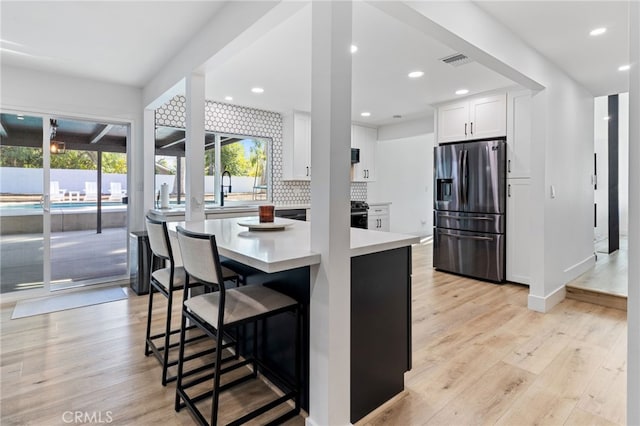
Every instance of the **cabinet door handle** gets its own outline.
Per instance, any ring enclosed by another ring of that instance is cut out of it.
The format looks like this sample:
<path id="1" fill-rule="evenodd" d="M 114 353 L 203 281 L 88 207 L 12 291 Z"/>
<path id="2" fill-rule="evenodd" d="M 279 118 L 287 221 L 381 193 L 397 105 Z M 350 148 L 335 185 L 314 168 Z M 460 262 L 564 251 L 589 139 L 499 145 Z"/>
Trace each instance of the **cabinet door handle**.
<path id="1" fill-rule="evenodd" d="M 465 123 L 465 128 L 464 133 L 466 137 L 467 135 L 467 123 Z"/>
<path id="2" fill-rule="evenodd" d="M 473 134 L 473 122 L 471 122 L 470 125 L 470 132 L 472 136 Z"/>
<path id="3" fill-rule="evenodd" d="M 308 178 L 309 174 L 309 168 L 307 165 L 306 170 L 306 175 Z"/>
<path id="4" fill-rule="evenodd" d="M 508 173 L 511 173 L 511 160 L 508 160 Z"/>
<path id="5" fill-rule="evenodd" d="M 508 197 L 511 197 L 511 184 L 509 184 L 508 187 Z"/>

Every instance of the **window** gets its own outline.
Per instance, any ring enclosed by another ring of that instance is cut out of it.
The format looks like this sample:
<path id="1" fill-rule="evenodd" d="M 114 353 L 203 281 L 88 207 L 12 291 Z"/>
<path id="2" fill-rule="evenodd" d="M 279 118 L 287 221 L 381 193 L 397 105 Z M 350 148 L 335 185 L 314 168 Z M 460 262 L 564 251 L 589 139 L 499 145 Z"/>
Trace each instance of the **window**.
<path id="1" fill-rule="evenodd" d="M 221 205 L 221 194 L 224 199 L 224 205 L 251 204 L 262 201 L 269 201 L 269 177 L 268 162 L 270 139 L 238 135 L 230 135 L 207 132 L 205 136 L 205 154 L 203 158 L 205 206 Z M 170 205 L 184 204 L 185 196 L 185 167 L 189 167 L 185 162 L 185 129 L 159 127 L 156 131 L 155 188 L 158 205 L 160 188 L 163 183 L 169 184 Z M 216 158 L 218 151 L 220 156 L 219 165 Z"/>

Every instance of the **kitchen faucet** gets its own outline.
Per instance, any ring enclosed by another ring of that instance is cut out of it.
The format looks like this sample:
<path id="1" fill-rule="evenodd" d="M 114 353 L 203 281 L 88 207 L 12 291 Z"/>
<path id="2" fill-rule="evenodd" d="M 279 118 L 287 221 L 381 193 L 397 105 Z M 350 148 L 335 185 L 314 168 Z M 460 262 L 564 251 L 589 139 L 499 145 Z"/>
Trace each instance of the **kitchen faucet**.
<path id="1" fill-rule="evenodd" d="M 220 200 L 220 207 L 224 206 L 224 200 L 225 196 L 226 196 L 224 192 L 225 186 L 223 182 L 224 180 L 224 176 L 227 175 L 229 179 L 229 184 L 226 186 L 228 190 L 228 194 L 232 192 L 231 179 L 231 173 L 227 170 L 226 170 L 222 173 L 221 177 L 221 181 Z"/>

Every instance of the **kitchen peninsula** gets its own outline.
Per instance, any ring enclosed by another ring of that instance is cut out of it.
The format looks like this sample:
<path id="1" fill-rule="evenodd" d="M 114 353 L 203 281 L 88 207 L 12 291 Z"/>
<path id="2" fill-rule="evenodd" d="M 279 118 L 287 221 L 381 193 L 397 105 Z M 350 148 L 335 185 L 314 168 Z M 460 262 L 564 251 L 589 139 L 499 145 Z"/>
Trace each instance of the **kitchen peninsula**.
<path id="1" fill-rule="evenodd" d="M 411 245 L 418 242 L 420 238 L 407 235 L 351 228 L 351 422 L 353 423 L 404 389 L 404 373 L 411 368 Z M 310 297 L 310 269 L 321 262 L 320 255 L 310 250 L 310 222 L 280 219 L 287 227 L 279 231 L 251 231 L 237 223 L 250 218 L 224 218 L 203 221 L 183 222 L 169 222 L 169 229 L 174 230 L 180 225 L 191 231 L 215 235 L 220 255 L 248 270 L 247 285 L 263 284 L 289 295 L 302 303 L 308 313 Z M 288 332 L 293 326 L 294 317 L 283 317 L 268 321 L 265 333 L 280 334 L 282 338 L 269 339 L 278 343 L 261 349 L 261 355 L 286 375 L 293 377 L 294 344 L 287 341 Z M 309 385 L 309 317 L 305 314 L 303 346 L 303 408 L 308 409 Z"/>

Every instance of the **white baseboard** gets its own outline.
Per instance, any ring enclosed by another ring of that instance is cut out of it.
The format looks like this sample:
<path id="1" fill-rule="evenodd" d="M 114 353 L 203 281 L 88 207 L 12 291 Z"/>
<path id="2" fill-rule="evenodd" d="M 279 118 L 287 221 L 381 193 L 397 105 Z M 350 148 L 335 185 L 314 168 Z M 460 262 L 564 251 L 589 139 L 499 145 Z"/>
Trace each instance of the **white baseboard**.
<path id="1" fill-rule="evenodd" d="M 549 295 L 545 297 L 536 296 L 530 294 L 528 297 L 528 308 L 535 311 L 545 313 L 552 309 L 556 305 L 561 302 L 565 298 L 566 294 L 566 290 L 564 285 L 557 289 Z"/>
<path id="2" fill-rule="evenodd" d="M 583 260 L 568 268 L 563 271 L 565 278 L 565 283 L 569 282 L 581 275 L 589 269 L 595 265 L 595 255 L 593 254 Z"/>
<path id="3" fill-rule="evenodd" d="M 305 426 L 321 426 L 315 422 L 309 417 L 308 416 L 305 420 Z M 351 425 L 350 423 L 347 425 Z"/>

